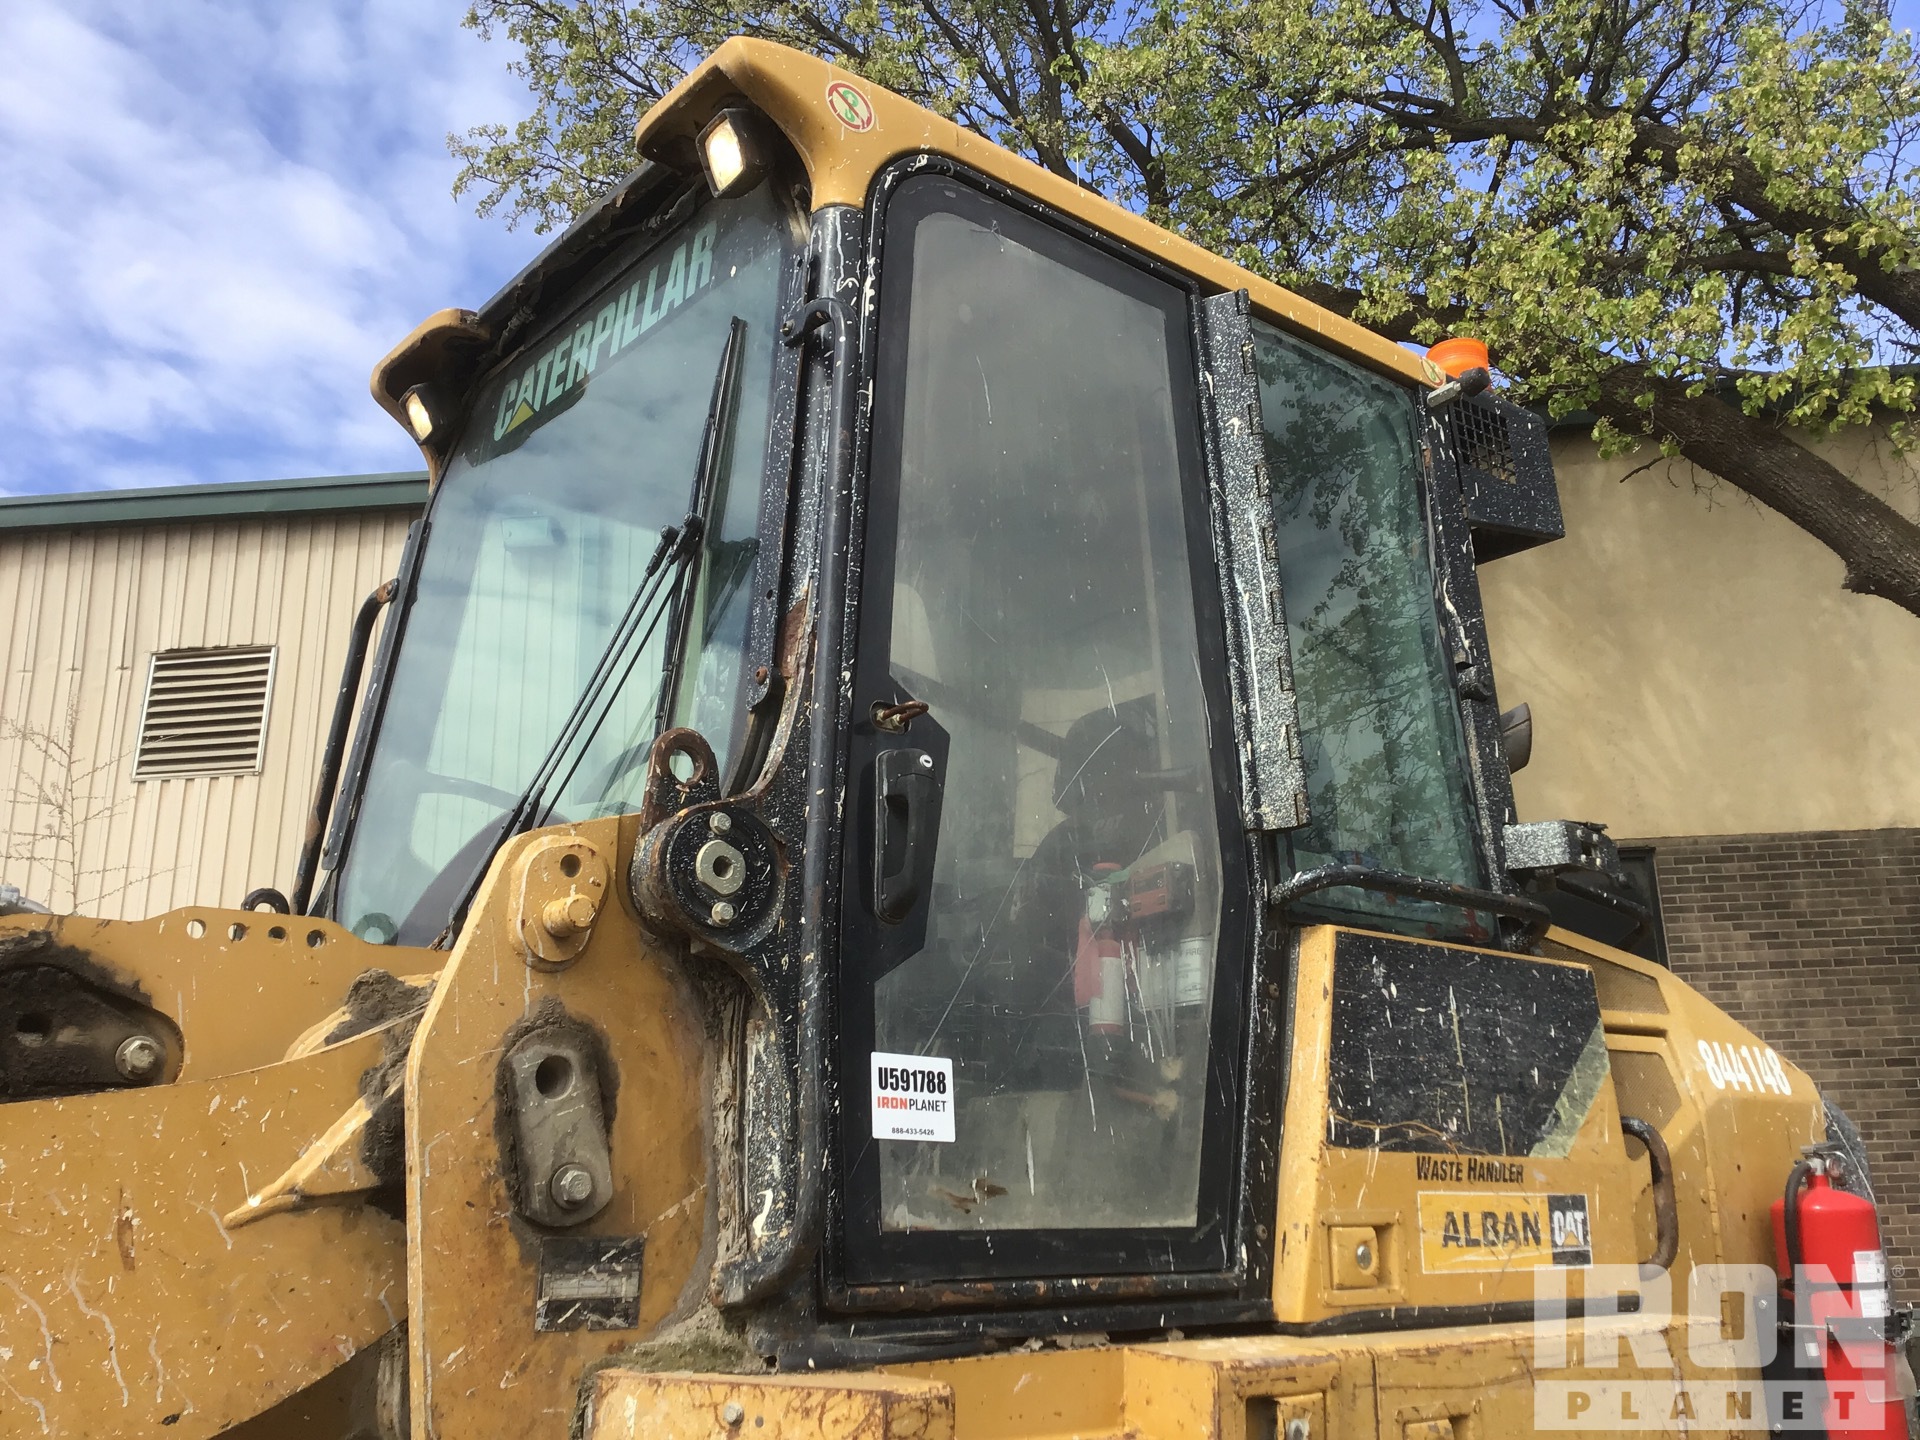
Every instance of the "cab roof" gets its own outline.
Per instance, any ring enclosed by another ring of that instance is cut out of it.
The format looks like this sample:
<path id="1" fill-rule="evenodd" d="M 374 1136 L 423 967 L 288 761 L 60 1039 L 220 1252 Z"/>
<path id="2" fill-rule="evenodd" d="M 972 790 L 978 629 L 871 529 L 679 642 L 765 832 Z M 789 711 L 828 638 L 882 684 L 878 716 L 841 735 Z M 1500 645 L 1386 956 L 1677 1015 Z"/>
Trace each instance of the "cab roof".
<path id="1" fill-rule="evenodd" d="M 1411 383 L 1438 385 L 1445 377 L 1424 358 L 839 66 L 773 42 L 738 37 L 723 44 L 645 114 L 635 128 L 635 143 L 646 161 L 586 212 L 479 311 L 444 309 L 425 320 L 376 366 L 372 379 L 374 398 L 404 427 L 403 398 L 412 386 L 433 381 L 462 392 L 513 345 L 529 319 L 603 257 L 676 177 L 699 171 L 694 138 L 719 109 L 745 102 L 761 112 L 793 148 L 806 171 L 813 209 L 864 205 L 877 174 L 895 162 L 917 154 L 943 155 L 1213 288 L 1249 291 L 1255 313 L 1353 360 Z M 429 464 L 437 479 L 441 458 L 428 451 Z"/>
<path id="2" fill-rule="evenodd" d="M 691 141 L 714 113 L 739 96 L 767 115 L 798 153 L 808 173 L 815 210 L 831 205 L 864 206 L 875 175 L 894 161 L 919 153 L 942 154 L 1220 290 L 1249 289 L 1255 312 L 1359 360 L 1416 383 L 1439 384 L 1444 377 L 1426 370 L 1420 356 L 1336 313 L 1323 308 L 968 130 L 827 61 L 771 42 L 736 37 L 720 47 L 644 115 L 635 128 L 636 145 L 649 158 L 692 163 Z M 858 128 L 841 117 L 829 96 L 844 87 L 863 100 L 870 115 Z"/>

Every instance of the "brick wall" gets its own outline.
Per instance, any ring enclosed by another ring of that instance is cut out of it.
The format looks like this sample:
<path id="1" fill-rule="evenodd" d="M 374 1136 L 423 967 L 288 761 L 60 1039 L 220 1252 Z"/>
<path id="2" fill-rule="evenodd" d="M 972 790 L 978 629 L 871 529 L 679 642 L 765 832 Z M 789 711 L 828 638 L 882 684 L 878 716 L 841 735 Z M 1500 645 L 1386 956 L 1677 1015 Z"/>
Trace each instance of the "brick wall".
<path id="1" fill-rule="evenodd" d="M 1897 1288 L 1908 1299 L 1920 1290 L 1920 828 L 1890 830 L 1667 838 L 1635 842 L 1655 845 L 1669 960 L 1676 973 L 1805 1070 L 1858 1125 L 1869 1144 L 1889 1259 L 1906 1272 Z"/>

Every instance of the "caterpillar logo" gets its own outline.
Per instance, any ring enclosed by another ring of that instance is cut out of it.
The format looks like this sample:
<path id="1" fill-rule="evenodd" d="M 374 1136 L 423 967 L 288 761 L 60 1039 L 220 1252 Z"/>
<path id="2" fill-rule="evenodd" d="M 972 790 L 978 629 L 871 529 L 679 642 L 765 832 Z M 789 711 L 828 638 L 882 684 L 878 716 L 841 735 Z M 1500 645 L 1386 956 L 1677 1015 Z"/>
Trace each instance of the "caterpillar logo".
<path id="1" fill-rule="evenodd" d="M 1515 1194 L 1510 1192 L 1421 1192 L 1418 1197 L 1422 1267 L 1428 1273 L 1504 1270 L 1551 1265 L 1585 1266 L 1593 1262 L 1586 1195 Z"/>
<path id="2" fill-rule="evenodd" d="M 492 438 L 500 441 L 585 383 L 603 362 L 621 353 L 712 280 L 717 225 L 710 221 L 624 288 L 589 318 L 583 315 L 577 327 L 563 329 L 558 339 L 507 380 L 493 408 Z"/>

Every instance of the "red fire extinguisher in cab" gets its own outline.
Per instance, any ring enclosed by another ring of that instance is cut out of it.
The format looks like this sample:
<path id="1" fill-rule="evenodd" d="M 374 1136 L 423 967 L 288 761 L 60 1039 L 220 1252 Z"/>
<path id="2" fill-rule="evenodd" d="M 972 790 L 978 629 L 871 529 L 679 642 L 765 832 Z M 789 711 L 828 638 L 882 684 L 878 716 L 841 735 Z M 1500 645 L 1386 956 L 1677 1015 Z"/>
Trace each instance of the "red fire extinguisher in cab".
<path id="1" fill-rule="evenodd" d="M 1128 994 L 1127 979 L 1129 952 L 1138 944 L 1134 928 L 1126 919 L 1124 901 L 1115 894 L 1111 879 L 1123 869 L 1116 863 L 1095 863 L 1092 867 L 1095 884 L 1087 891 L 1086 908 L 1080 920 L 1073 972 L 1075 1002 L 1086 1014 L 1090 1031 L 1095 1034 L 1118 1034 L 1126 1027 Z"/>
<path id="2" fill-rule="evenodd" d="M 1791 1303 L 1794 1370 L 1818 1376 L 1822 1420 L 1828 1436 L 1868 1440 L 1909 1440 L 1905 1409 L 1897 1390 L 1886 1261 L 1873 1201 L 1834 1185 L 1835 1173 L 1843 1162 L 1827 1147 L 1812 1147 L 1792 1169 L 1783 1198 L 1772 1202 L 1771 1212 L 1776 1254 Z"/>

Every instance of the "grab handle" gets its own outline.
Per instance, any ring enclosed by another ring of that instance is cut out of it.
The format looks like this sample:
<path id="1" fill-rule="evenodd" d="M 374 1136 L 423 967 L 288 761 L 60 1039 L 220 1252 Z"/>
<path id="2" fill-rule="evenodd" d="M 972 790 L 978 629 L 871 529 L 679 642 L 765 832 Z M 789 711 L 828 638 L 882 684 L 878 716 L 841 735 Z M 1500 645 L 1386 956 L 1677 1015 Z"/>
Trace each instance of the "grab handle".
<path id="1" fill-rule="evenodd" d="M 1647 1150 L 1652 1177 L 1656 1230 L 1654 1255 L 1641 1263 L 1642 1276 L 1646 1278 L 1669 1269 L 1677 1255 L 1679 1235 L 1673 1169 L 1670 1153 L 1658 1129 L 1647 1122 L 1631 1116 L 1622 1116 L 1621 1123 L 1624 1132 L 1641 1142 Z"/>

